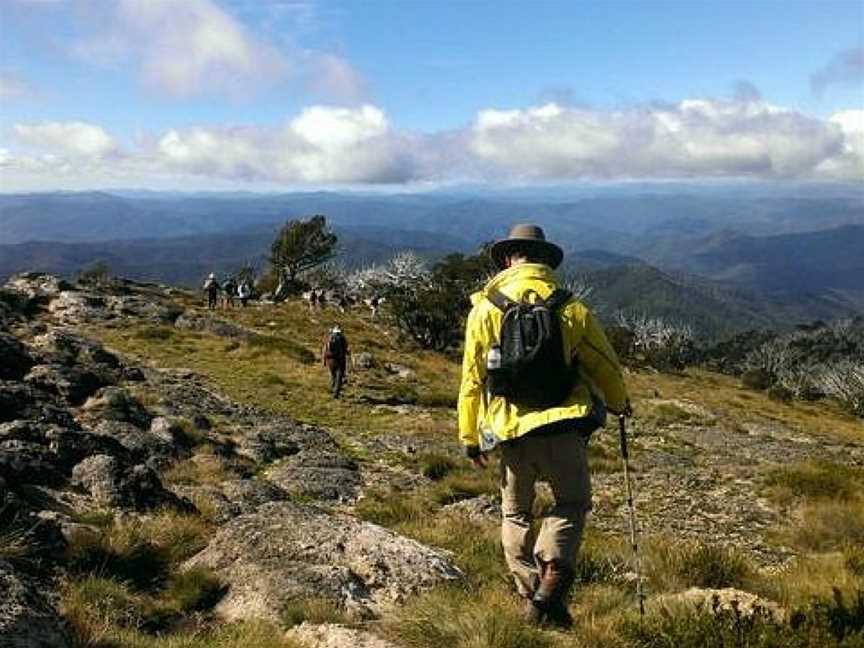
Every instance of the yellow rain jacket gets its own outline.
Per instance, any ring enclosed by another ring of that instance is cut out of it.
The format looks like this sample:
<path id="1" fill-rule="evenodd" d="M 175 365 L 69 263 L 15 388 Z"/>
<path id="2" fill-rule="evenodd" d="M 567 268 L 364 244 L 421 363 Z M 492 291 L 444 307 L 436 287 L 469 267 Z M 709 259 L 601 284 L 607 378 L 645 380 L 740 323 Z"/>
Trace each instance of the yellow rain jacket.
<path id="1" fill-rule="evenodd" d="M 574 298 L 559 310 L 565 355 L 571 362 L 577 359 L 580 375 L 569 398 L 559 406 L 540 410 L 520 408 L 500 397 L 489 398 L 485 393 L 486 355 L 491 345 L 499 339 L 503 313 L 484 296 L 493 288 L 515 301 L 520 301 L 526 291 L 534 291 L 546 300 L 558 285 L 550 267 L 536 263 L 523 263 L 500 272 L 482 290 L 471 296 L 473 306 L 467 320 L 461 384 L 458 404 L 459 436 L 464 446 L 479 446 L 480 427 L 488 426 L 500 441 L 515 439 L 541 426 L 561 420 L 583 418 L 591 412 L 593 393 L 604 401 L 612 412 L 624 411 L 628 398 L 618 358 L 596 319 L 583 304 Z"/>

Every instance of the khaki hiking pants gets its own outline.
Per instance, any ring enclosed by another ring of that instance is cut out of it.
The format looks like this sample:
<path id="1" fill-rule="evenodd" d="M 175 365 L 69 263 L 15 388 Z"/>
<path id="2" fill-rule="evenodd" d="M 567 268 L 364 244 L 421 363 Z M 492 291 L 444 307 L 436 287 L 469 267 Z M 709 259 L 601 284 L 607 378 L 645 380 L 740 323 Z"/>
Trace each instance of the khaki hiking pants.
<path id="1" fill-rule="evenodd" d="M 514 577 L 518 593 L 526 598 L 532 596 L 539 580 L 538 560 L 545 562 L 557 561 L 566 566 L 572 565 L 581 541 L 586 515 L 591 507 L 591 489 L 586 442 L 580 434 L 576 432 L 550 435 L 525 436 L 514 442 L 501 445 L 502 543 L 507 564 Z M 544 518 L 535 540 L 532 529 L 536 481 L 548 482 L 554 497 L 553 507 Z"/>

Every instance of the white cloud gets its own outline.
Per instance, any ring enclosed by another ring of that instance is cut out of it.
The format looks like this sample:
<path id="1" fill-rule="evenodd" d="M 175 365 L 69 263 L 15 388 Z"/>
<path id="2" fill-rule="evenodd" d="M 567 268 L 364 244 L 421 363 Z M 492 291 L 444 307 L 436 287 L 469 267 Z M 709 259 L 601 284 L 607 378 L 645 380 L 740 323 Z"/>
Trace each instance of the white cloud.
<path id="1" fill-rule="evenodd" d="M 616 111 L 600 111 L 549 104 L 518 110 L 482 110 L 469 128 L 432 134 L 405 133 L 394 128 L 384 111 L 372 104 L 355 107 L 311 106 L 273 126 L 197 126 L 169 129 L 142 137 L 134 144 L 121 148 L 101 126 L 82 122 L 51 122 L 12 126 L 13 144 L 0 153 L 0 184 L 6 188 L 66 188 L 136 186 L 160 188 L 200 188 L 316 186 L 530 180 L 714 178 L 860 180 L 864 175 L 864 110 L 841 111 L 825 121 L 761 101 L 692 99 L 673 105 L 645 106 Z"/>
<path id="2" fill-rule="evenodd" d="M 181 97 L 215 92 L 240 95 L 256 85 L 277 82 L 289 73 L 289 63 L 274 46 L 257 40 L 237 21 L 210 0 L 120 0 L 111 4 L 113 11 L 108 17 L 104 33 L 77 42 L 74 47 L 75 53 L 93 62 L 109 65 L 128 60 L 138 65 L 145 84 L 152 89 L 172 96 Z M 105 4 L 98 3 L 96 10 L 104 12 Z"/>
<path id="3" fill-rule="evenodd" d="M 217 95 L 240 99 L 248 98 L 261 88 L 285 85 L 329 102 L 357 102 L 366 95 L 366 83 L 355 67 L 344 58 L 332 53 L 302 49 L 293 42 L 291 33 L 274 34 L 267 26 L 250 19 L 236 6 L 237 17 L 213 0 L 113 0 L 107 3 L 96 0 L 75 0 L 77 28 L 68 47 L 73 55 L 91 64 L 112 68 L 132 65 L 144 86 L 157 94 L 178 98 Z M 292 16 L 296 29 L 300 30 L 307 10 L 302 7 L 269 5 L 257 9 Z"/>
<path id="4" fill-rule="evenodd" d="M 35 124 L 14 124 L 12 131 L 17 141 L 26 147 L 31 147 L 44 150 L 51 154 L 62 154 L 71 156 L 98 157 L 104 156 L 116 151 L 117 147 L 113 138 L 100 126 L 84 122 L 74 121 L 70 122 L 43 122 Z"/>
<path id="5" fill-rule="evenodd" d="M 847 135 L 832 124 L 757 100 L 724 101 L 697 99 L 683 101 L 676 105 L 639 107 L 611 112 L 561 107 L 553 103 L 527 109 L 506 111 L 487 110 L 480 112 L 472 127 L 471 149 L 478 157 L 491 162 L 519 177 L 546 178 L 756 177 L 760 178 L 805 177 L 815 173 L 820 164 L 843 153 Z"/>

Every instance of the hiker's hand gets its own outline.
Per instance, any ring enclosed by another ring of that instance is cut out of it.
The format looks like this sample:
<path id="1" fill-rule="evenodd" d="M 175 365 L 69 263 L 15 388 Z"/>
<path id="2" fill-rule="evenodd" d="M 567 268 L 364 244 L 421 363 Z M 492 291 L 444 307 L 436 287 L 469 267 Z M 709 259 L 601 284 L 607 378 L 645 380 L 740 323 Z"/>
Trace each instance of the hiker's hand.
<path id="1" fill-rule="evenodd" d="M 474 445 L 465 447 L 466 455 L 471 461 L 476 468 L 485 468 L 488 463 L 488 459 L 485 454 L 481 451 L 479 446 Z"/>

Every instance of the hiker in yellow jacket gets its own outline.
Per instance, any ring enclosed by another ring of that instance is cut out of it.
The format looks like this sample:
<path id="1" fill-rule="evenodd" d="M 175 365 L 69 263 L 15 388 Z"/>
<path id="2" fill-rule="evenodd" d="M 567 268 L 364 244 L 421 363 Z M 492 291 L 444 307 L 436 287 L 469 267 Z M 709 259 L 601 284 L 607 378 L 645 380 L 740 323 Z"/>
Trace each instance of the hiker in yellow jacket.
<path id="1" fill-rule="evenodd" d="M 581 302 L 570 296 L 559 309 L 562 354 L 573 376 L 563 401 L 548 407 L 527 407 L 502 396 L 492 396 L 487 381 L 487 367 L 498 360 L 488 352 L 500 343 L 503 314 L 500 297 L 516 302 L 548 301 L 558 287 L 553 271 L 564 258 L 561 248 L 546 240 L 542 229 L 535 225 L 515 225 L 507 238 L 494 243 L 490 253 L 500 271 L 481 291 L 471 296 L 473 307 L 467 319 L 461 385 L 458 405 L 459 435 L 468 457 L 479 467 L 487 465 L 486 450 L 495 446 L 501 449 L 502 541 L 506 560 L 520 595 L 526 599 L 526 618 L 532 622 L 569 626 L 572 622 L 565 600 L 574 579 L 572 565 L 581 540 L 586 514 L 591 508 L 591 488 L 587 457 L 587 439 L 591 432 L 605 423 L 606 411 L 630 414 L 629 401 L 619 362 L 599 323 Z M 535 540 L 532 534 L 532 510 L 537 480 L 547 481 L 554 495 L 554 505 L 544 520 Z"/>

